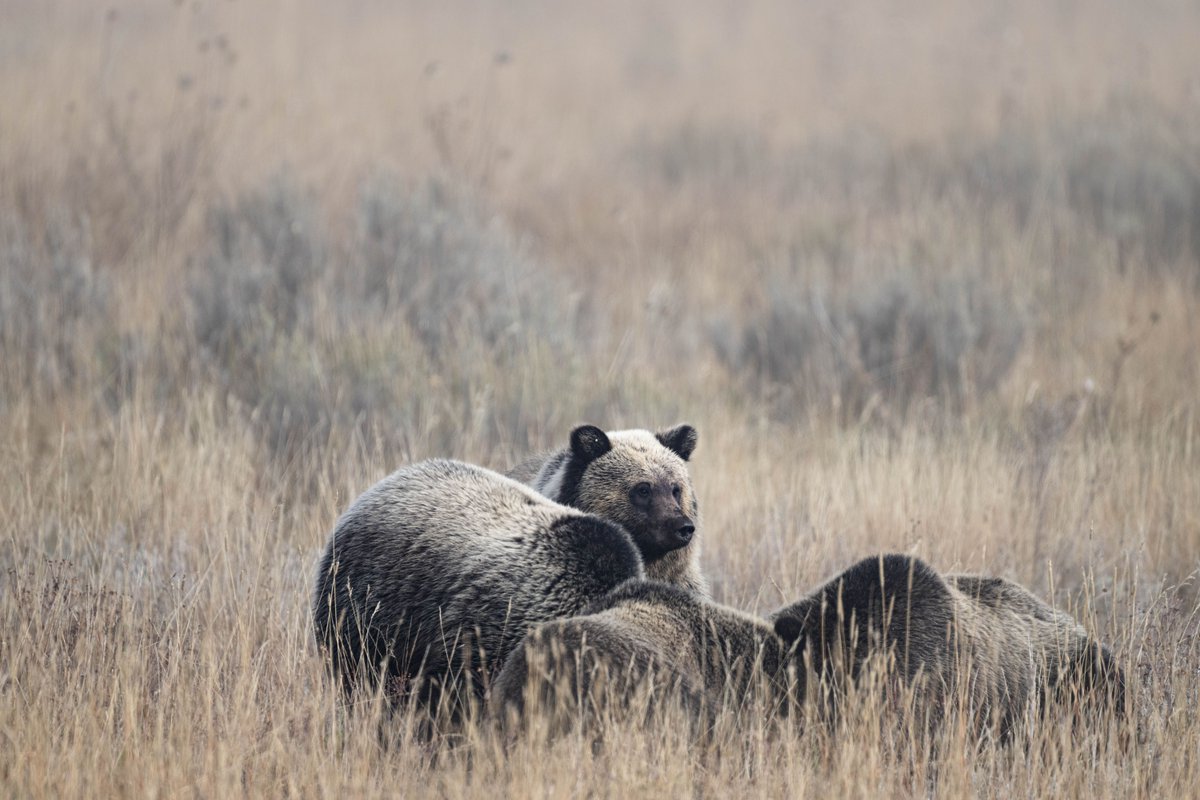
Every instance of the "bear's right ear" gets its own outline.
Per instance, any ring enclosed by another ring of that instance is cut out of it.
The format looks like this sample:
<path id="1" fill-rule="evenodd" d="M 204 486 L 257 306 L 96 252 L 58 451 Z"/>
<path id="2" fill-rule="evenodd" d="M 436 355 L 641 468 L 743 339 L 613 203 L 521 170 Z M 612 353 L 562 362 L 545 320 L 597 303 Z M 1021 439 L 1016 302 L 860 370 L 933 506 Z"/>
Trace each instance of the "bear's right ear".
<path id="1" fill-rule="evenodd" d="M 781 616 L 775 620 L 774 627 L 775 633 L 786 643 L 790 646 L 795 644 L 801 636 L 803 632 L 803 623 L 797 617 L 789 616 Z"/>
<path id="2" fill-rule="evenodd" d="M 571 432 L 570 443 L 572 454 L 585 463 L 589 463 L 610 451 L 612 447 L 610 440 L 604 431 L 593 425 L 584 425 L 576 428 Z"/>

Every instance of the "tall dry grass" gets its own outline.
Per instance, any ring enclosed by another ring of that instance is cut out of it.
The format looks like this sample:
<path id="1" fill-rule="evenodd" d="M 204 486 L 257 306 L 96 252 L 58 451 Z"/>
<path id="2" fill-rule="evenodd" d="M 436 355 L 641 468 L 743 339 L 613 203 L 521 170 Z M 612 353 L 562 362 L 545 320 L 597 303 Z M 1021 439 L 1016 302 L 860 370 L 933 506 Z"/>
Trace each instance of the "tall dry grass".
<path id="1" fill-rule="evenodd" d="M 940 2 L 848 8 L 823 4 L 502 4 L 40 2 L 0 2 L 0 746 L 0 786 L 5 796 L 584 795 L 1189 796 L 1198 784 L 1200 666 L 1195 581 L 1200 564 L 1200 314 L 1200 53 L 1192 41 L 1200 17 L 1189 3 L 1013 3 L 993 10 Z M 675 727 L 610 726 L 599 750 L 584 736 L 502 746 L 484 729 L 433 747 L 368 702 L 348 713 L 323 675 L 311 636 L 308 603 L 318 551 L 337 514 L 363 489 L 401 463 L 439 454 L 503 468 L 528 451 L 560 444 L 575 422 L 652 427 L 686 418 L 702 432 L 693 467 L 704 514 L 704 561 L 719 599 L 758 612 L 776 608 L 860 556 L 884 550 L 915 552 L 944 570 L 978 570 L 1014 578 L 1073 613 L 1116 650 L 1134 685 L 1130 720 L 1079 732 L 1051 720 L 1011 748 L 980 747 L 953 725 L 925 748 L 883 733 L 871 704 L 833 733 L 731 716 L 700 746 Z"/>

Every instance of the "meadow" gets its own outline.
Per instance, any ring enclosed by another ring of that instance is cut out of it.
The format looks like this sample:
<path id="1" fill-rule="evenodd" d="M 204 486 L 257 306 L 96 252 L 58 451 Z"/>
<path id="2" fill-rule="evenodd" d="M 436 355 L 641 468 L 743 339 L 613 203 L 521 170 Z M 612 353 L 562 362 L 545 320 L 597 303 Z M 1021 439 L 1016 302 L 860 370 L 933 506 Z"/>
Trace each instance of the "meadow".
<path id="1" fill-rule="evenodd" d="M 479 797 L 783 796 L 1188 797 L 1200 783 L 1200 51 L 1200 8 L 1178 1 L 861 4 L 660 0 L 598 4 L 272 0 L 0 0 L 0 794 L 11 797 L 200 796 Z M 702 559 L 718 601 L 766 614 L 866 554 L 912 552 L 942 569 L 1010 577 L 1073 614 L 1116 651 L 1131 683 L 1130 715 L 1086 728 L 1038 721 L 1011 747 L 977 746 L 963 726 L 949 726 L 926 748 L 887 733 L 870 707 L 836 731 L 779 729 L 732 715 L 700 747 L 674 726 L 611 726 L 598 749 L 584 735 L 505 748 L 486 728 L 471 728 L 450 748 L 418 740 L 411 719 L 386 719 L 378 702 L 343 709 L 315 649 L 309 609 L 317 559 L 337 516 L 361 491 L 404 462 L 445 455 L 504 470 L 531 452 L 563 445 L 574 424 L 657 428 L 686 420 L 701 433 L 692 468 L 702 512 Z"/>

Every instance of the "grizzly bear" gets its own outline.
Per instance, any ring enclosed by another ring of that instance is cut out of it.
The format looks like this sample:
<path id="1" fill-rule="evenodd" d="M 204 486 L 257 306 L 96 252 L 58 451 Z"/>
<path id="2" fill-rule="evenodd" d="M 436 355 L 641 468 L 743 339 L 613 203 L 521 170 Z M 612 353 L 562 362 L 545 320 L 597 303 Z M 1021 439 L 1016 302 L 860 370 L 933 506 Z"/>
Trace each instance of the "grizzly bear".
<path id="1" fill-rule="evenodd" d="M 568 448 L 534 457 L 509 470 L 508 476 L 525 483 L 555 501 L 616 522 L 629 531 L 642 554 L 648 577 L 678 585 L 707 597 L 709 587 L 699 567 L 699 508 L 687 465 L 699 438 L 693 426 L 682 424 L 657 434 L 642 429 L 607 433 L 592 425 L 581 425 L 572 431 Z"/>
<path id="2" fill-rule="evenodd" d="M 633 579 L 618 587 L 579 616 L 543 623 L 529 632 L 522 646 L 515 648 L 494 681 L 488 702 L 490 714 L 504 726 L 539 715 L 553 732 L 567 729 L 578 715 L 588 716 L 599 709 L 650 712 L 652 705 L 679 703 L 691 721 L 697 722 L 731 703 L 763 699 L 775 704 L 788 693 L 787 647 L 766 620 L 710 601 L 681 587 L 651 580 Z"/>
<path id="3" fill-rule="evenodd" d="M 950 703 L 961 702 L 980 725 L 992 725 L 1004 736 L 1028 713 L 1046 707 L 1046 701 L 1072 694 L 1092 705 L 1099 703 L 1123 711 L 1125 677 L 1107 647 L 1091 639 L 1073 618 L 1052 608 L 1021 587 L 1001 579 L 969 575 L 943 577 L 921 559 L 902 555 L 885 555 L 863 559 L 804 598 L 772 614 L 776 631 L 785 642 L 800 644 L 816 674 L 827 680 L 839 675 L 856 681 L 873 655 L 892 661 L 886 666 L 912 685 L 919 685 L 931 716 L 937 718 Z"/>
<path id="4" fill-rule="evenodd" d="M 455 689 L 447 707 L 457 709 L 459 700 L 481 696 L 490 670 L 498 669 L 531 625 L 576 614 L 627 579 L 644 576 L 641 556 L 628 533 L 615 523 L 559 504 L 491 470 L 454 461 L 430 460 L 399 469 L 363 493 L 337 521 L 319 565 L 313 608 L 316 637 L 348 696 L 358 687 L 374 688 L 383 680 L 390 689 L 419 689 L 419 698 L 433 707 L 450 685 Z"/>

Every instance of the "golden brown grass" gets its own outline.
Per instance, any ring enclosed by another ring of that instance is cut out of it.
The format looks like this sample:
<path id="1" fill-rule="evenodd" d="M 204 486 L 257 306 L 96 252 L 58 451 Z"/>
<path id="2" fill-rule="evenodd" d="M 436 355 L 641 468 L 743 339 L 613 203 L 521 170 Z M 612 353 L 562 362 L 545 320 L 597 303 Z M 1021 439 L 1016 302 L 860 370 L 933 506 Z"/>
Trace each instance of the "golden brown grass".
<path id="1" fill-rule="evenodd" d="M 261 2 L 2 2 L 0 6 L 0 721 L 0 794 L 7 796 L 865 796 L 1179 797 L 1200 786 L 1200 647 L 1194 579 L 1200 566 L 1200 114 L 1194 6 L 1013 3 L 993 10 L 942 2 L 862 6 L 658 2 L 603 6 Z M 882 733 L 870 703 L 833 734 L 726 718 L 703 747 L 672 726 L 610 726 L 601 750 L 581 736 L 503 748 L 487 731 L 469 730 L 455 747 L 419 743 L 407 718 L 384 721 L 369 703 L 348 713 L 322 674 L 307 606 L 318 552 L 338 513 L 369 484 L 404 462 L 439 454 L 503 468 L 528 451 L 560 444 L 573 423 L 652 427 L 686 419 L 702 432 L 693 467 L 704 514 L 704 561 L 721 601 L 770 611 L 866 553 L 913 551 L 945 570 L 977 570 L 1014 578 L 1073 613 L 1117 651 L 1134 687 L 1131 719 L 1078 732 L 1052 720 L 1010 748 L 980 747 L 953 725 L 928 749 Z"/>

